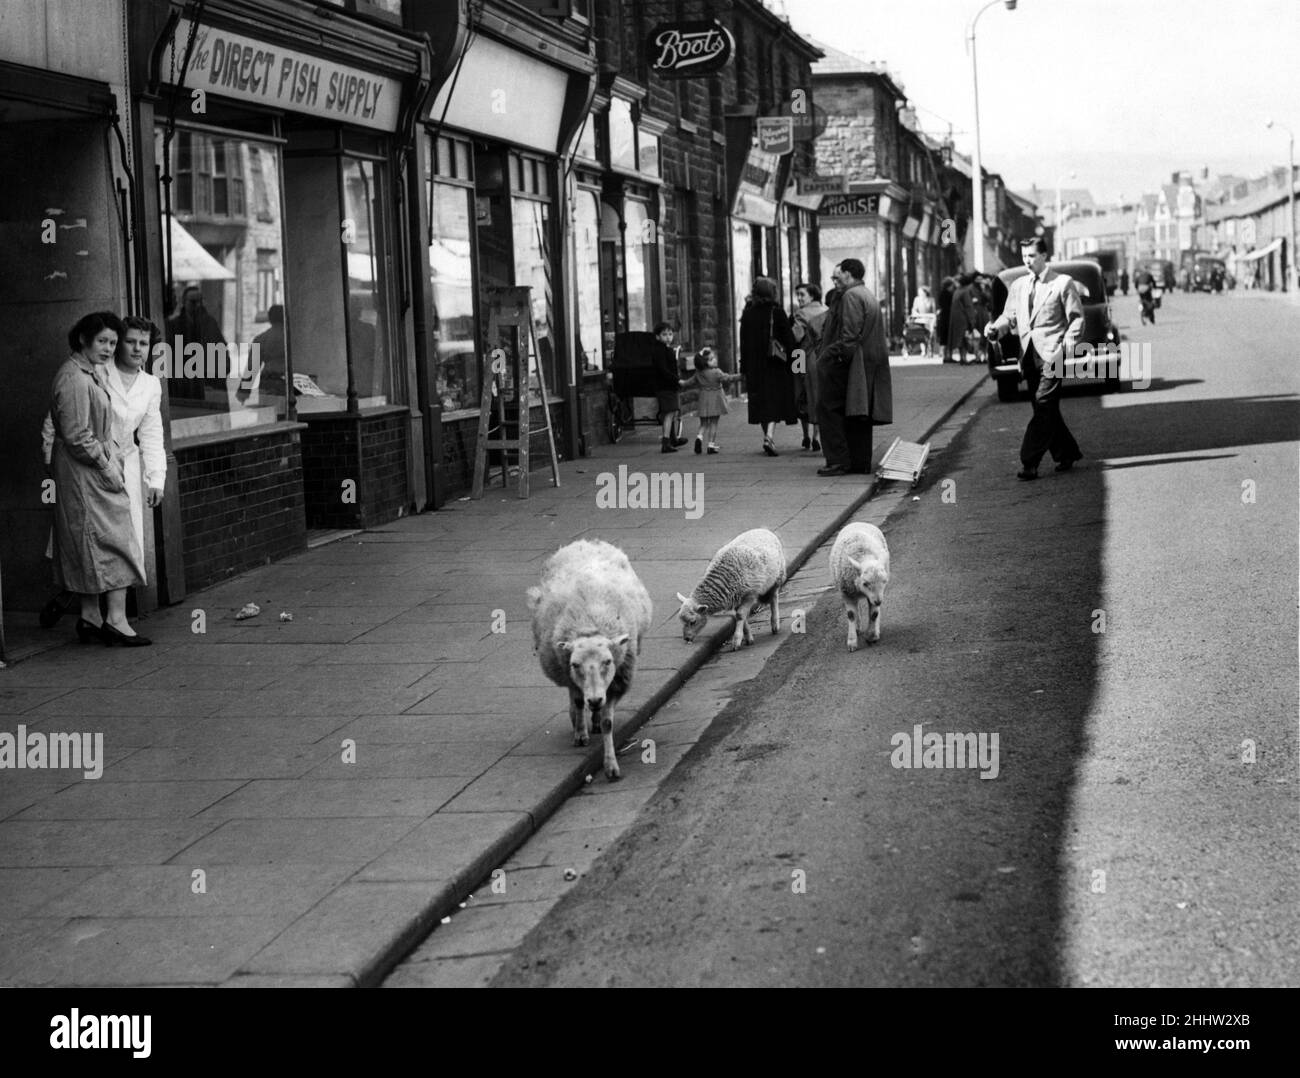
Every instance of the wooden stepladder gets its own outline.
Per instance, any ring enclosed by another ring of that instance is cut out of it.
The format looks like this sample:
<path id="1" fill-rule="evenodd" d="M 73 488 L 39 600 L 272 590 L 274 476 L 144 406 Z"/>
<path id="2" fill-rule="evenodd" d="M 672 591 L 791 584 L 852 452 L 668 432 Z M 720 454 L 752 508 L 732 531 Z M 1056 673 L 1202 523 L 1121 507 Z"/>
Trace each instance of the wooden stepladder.
<path id="1" fill-rule="evenodd" d="M 558 462 L 542 363 L 532 317 L 530 285 L 487 289 L 489 312 L 487 336 L 489 355 L 482 391 L 474 473 L 471 495 L 474 499 L 482 498 L 487 467 L 487 455 L 490 450 L 502 450 L 502 486 L 509 486 L 509 466 L 505 451 L 516 450 L 518 457 L 518 498 L 528 498 L 530 493 L 529 453 L 531 390 L 532 375 L 535 371 L 542 404 L 554 484 L 560 486 Z M 506 437 L 505 395 L 508 388 L 513 388 L 517 409 L 517 429 L 515 438 Z M 499 345 L 501 329 L 513 329 L 514 344 L 508 351 Z M 495 405 L 497 437 L 489 437 Z"/>

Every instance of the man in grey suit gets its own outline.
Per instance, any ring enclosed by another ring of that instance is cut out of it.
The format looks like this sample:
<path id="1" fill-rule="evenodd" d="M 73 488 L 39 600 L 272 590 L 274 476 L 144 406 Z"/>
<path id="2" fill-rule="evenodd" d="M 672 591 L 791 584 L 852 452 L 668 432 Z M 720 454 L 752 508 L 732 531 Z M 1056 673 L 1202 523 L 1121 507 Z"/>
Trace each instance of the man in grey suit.
<path id="1" fill-rule="evenodd" d="M 1017 330 L 1021 346 L 1021 364 L 1033 401 L 1033 412 L 1025 432 L 1020 451 L 1022 470 L 1016 474 L 1020 480 L 1035 480 L 1042 456 L 1050 451 L 1058 472 L 1068 471 L 1083 456 L 1059 411 L 1066 359 L 1073 357 L 1083 328 L 1083 306 L 1073 279 L 1046 267 L 1046 242 L 1040 237 L 1022 242 L 1021 256 L 1030 273 L 1012 282 L 1002 315 L 984 329 L 988 339 L 998 339 L 1008 328 Z"/>
<path id="2" fill-rule="evenodd" d="M 888 352 L 880 303 L 864 284 L 865 267 L 859 259 L 849 258 L 838 264 L 831 275 L 840 294 L 823 327 L 822 344 L 817 363 L 818 391 L 818 419 L 827 466 L 818 470 L 818 475 L 866 474 L 870 470 L 872 451 L 872 425 L 892 423 L 892 388 Z"/>

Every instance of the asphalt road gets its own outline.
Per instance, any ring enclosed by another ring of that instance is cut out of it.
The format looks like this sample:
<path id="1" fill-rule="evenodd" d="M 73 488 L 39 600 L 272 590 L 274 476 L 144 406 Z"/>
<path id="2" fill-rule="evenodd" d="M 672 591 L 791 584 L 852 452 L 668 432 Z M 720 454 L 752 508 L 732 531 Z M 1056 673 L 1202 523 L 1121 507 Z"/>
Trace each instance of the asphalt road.
<path id="1" fill-rule="evenodd" d="M 1114 396 L 1072 391 L 1062 408 L 1087 458 L 1073 473 L 1017 483 L 1017 449 L 1030 406 L 993 400 L 932 465 L 925 484 L 885 526 L 894 566 L 879 645 L 848 654 L 839 599 L 829 593 L 712 725 L 633 824 L 513 953 L 494 985 L 1239 986 L 1300 984 L 1300 904 L 1297 900 L 1297 446 L 1300 406 L 1293 341 L 1300 332 L 1300 310 L 1263 300 L 1171 295 L 1156 327 L 1127 327 L 1136 341 L 1150 343 L 1154 380 L 1148 389 Z M 997 735 L 996 768 L 902 768 L 894 746 L 918 726 L 927 733 Z M 1119 301 L 1120 322 L 1136 322 L 1133 298 Z"/>

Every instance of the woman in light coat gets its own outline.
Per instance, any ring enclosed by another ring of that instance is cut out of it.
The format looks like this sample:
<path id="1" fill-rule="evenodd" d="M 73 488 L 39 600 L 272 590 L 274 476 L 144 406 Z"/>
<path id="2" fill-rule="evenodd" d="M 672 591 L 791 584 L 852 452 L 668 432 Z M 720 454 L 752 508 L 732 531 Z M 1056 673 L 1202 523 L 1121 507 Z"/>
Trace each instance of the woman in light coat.
<path id="1" fill-rule="evenodd" d="M 135 632 L 126 620 L 125 605 L 126 588 L 143 584 L 145 578 L 141 545 L 135 534 L 125 471 L 126 448 L 117 441 L 107 373 L 125 333 L 122 323 L 110 312 L 97 312 L 84 316 L 68 334 L 72 355 L 57 371 L 50 396 L 53 433 L 51 464 L 56 489 L 52 551 L 55 585 L 80 597 L 80 615 L 75 629 L 81 641 L 144 647 L 151 641 Z M 100 616 L 99 596 L 107 596 L 107 617 Z"/>

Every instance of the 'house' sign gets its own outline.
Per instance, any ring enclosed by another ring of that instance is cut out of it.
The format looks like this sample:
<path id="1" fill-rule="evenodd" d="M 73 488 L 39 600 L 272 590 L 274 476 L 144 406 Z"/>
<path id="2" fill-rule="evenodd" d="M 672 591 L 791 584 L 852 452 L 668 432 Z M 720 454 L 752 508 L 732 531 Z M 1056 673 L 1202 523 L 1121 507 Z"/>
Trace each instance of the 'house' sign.
<path id="1" fill-rule="evenodd" d="M 658 25 L 645 40 L 651 71 L 665 78 L 682 78 L 711 75 L 725 67 L 734 50 L 734 42 L 728 29 L 711 20 L 667 23 Z"/>

